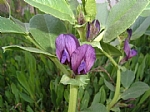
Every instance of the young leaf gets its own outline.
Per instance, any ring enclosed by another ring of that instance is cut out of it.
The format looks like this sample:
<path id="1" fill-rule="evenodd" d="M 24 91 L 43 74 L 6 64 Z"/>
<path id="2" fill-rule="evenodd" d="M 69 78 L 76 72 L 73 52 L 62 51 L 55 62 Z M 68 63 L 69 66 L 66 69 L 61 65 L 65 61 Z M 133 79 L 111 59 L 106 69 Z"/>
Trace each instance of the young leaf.
<path id="1" fill-rule="evenodd" d="M 46 13 L 49 14 L 53 15 L 53 16 L 62 20 L 64 20 L 68 21 L 73 24 L 74 22 L 75 24 L 75 18 L 73 13 L 71 9 L 68 4 L 67 4 L 65 0 L 24 0 L 24 1 L 33 6 Z"/>
<path id="2" fill-rule="evenodd" d="M 86 14 L 88 22 L 89 21 L 93 21 L 91 20 L 95 19 L 96 13 L 96 1 L 94 0 L 86 0 L 85 7 Z"/>

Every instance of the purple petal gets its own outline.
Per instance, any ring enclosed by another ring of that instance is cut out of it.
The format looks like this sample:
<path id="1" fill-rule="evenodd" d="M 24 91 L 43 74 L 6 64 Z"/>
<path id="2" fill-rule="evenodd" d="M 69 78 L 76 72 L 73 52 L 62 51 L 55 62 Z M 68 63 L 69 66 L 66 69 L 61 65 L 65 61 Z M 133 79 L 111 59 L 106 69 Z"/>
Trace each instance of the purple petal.
<path id="1" fill-rule="evenodd" d="M 100 24 L 98 20 L 93 20 L 92 23 L 89 23 L 88 21 L 87 28 L 87 35 L 86 36 L 88 40 L 89 40 L 95 37 L 99 34 L 100 30 Z"/>
<path id="2" fill-rule="evenodd" d="M 130 48 L 128 40 L 126 39 L 124 43 L 124 49 L 126 56 L 128 56 L 130 52 L 131 48 Z"/>
<path id="3" fill-rule="evenodd" d="M 86 52 L 86 47 L 87 46 L 83 45 L 79 47 L 72 53 L 71 60 L 71 69 L 75 72 L 73 73 L 78 74 L 78 67 L 79 67 L 81 63 L 84 58 L 84 56 Z"/>
<path id="4" fill-rule="evenodd" d="M 56 39 L 55 43 L 56 49 L 56 55 L 60 61 L 62 53 L 65 47 L 65 38 L 64 34 L 60 34 Z"/>
<path id="5" fill-rule="evenodd" d="M 60 60 L 62 64 L 68 64 L 66 63 L 70 62 L 70 57 L 66 49 L 65 48 L 62 54 L 61 60 Z"/>
<path id="6" fill-rule="evenodd" d="M 76 48 L 80 46 L 78 41 L 76 37 L 74 35 L 70 34 L 65 34 L 65 45 L 67 46 L 65 46 L 70 56 L 71 56 L 71 55 L 76 49 Z"/>
<path id="7" fill-rule="evenodd" d="M 100 24 L 98 20 L 94 20 L 93 22 L 95 27 L 96 27 L 98 32 L 100 31 Z"/>
<path id="8" fill-rule="evenodd" d="M 87 30 L 86 37 L 89 38 L 90 34 L 90 23 L 88 21 L 87 26 Z"/>
<path id="9" fill-rule="evenodd" d="M 95 51 L 93 47 L 92 49 L 92 46 L 85 44 L 79 47 L 72 53 L 71 60 L 71 67 L 75 74 L 83 74 L 81 73 L 85 74 L 90 70 L 94 63 L 96 58 L 95 55 Z"/>
<path id="10" fill-rule="evenodd" d="M 60 34 L 56 39 L 55 46 L 56 44 L 56 55 L 61 62 L 61 63 L 65 64 L 69 62 L 70 62 L 70 58 L 72 53 L 74 52 L 76 48 L 80 46 L 78 41 L 77 39 L 74 35 L 70 34 Z"/>
<path id="11" fill-rule="evenodd" d="M 131 52 L 130 53 L 128 57 L 129 59 L 137 55 L 137 51 L 133 49 L 129 51 Z"/>
<path id="12" fill-rule="evenodd" d="M 88 46 L 86 52 L 85 56 L 86 68 L 86 72 L 88 72 L 94 64 L 95 60 L 96 60 L 96 56 L 94 48 L 90 45 L 86 45 Z"/>
<path id="13" fill-rule="evenodd" d="M 86 74 L 86 64 L 84 60 L 83 60 L 79 66 L 78 69 L 78 74 Z"/>

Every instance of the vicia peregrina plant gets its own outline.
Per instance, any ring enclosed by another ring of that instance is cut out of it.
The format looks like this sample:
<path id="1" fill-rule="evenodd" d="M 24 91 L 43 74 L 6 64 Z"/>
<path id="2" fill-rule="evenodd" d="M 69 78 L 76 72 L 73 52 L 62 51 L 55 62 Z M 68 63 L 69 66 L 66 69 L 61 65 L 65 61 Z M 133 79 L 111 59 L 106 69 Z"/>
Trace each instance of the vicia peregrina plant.
<path id="1" fill-rule="evenodd" d="M 85 103 L 80 110 L 80 106 L 78 106 L 78 111 L 89 112 L 101 112 L 120 111 L 120 107 L 128 107 L 129 104 L 123 101 L 138 97 L 148 90 L 149 86 L 137 78 L 135 82 L 135 76 L 137 72 L 137 68 L 143 68 L 138 70 L 139 72 L 138 76 L 142 77 L 141 73 L 145 72 L 142 65 L 136 64 L 136 68 L 131 67 L 128 63 L 128 67 L 123 65 L 137 55 L 137 51 L 131 48 L 130 43 L 129 45 L 131 39 L 136 39 L 135 35 L 139 30 L 141 28 L 140 37 L 146 30 L 149 26 L 150 17 L 142 18 L 142 26 L 132 33 L 132 29 L 128 29 L 130 27 L 135 30 L 136 26 L 140 26 L 136 19 L 140 17 L 142 12 L 148 12 L 149 17 L 149 9 L 150 0 L 119 0 L 119 2 L 108 10 L 108 3 L 101 4 L 97 4 L 95 0 L 82 0 L 81 4 L 74 0 L 23 0 L 47 14 L 39 14 L 30 19 L 29 23 L 23 23 L 11 17 L 11 13 L 9 14 L 9 18 L 0 17 L 0 33 L 13 33 L 20 34 L 34 44 L 37 48 L 14 45 L 3 47 L 4 51 L 12 49 L 19 49 L 31 52 L 45 55 L 56 65 L 58 70 L 60 70 L 58 74 L 62 75 L 60 82 L 65 85 L 70 84 L 70 93 L 64 92 L 66 93 L 61 92 L 63 98 L 58 99 L 55 100 L 56 96 L 59 98 L 59 92 L 55 92 L 57 87 L 50 85 L 52 96 L 54 106 L 62 104 L 62 99 L 66 98 L 66 94 L 69 95 L 69 105 L 68 112 L 77 112 L 77 104 L 78 87 L 80 86 L 84 88 L 88 83 L 90 76 L 94 76 L 92 83 L 95 81 L 96 83 L 92 85 L 93 90 L 83 90 L 78 92 L 84 97 L 79 100 L 78 104 Z M 37 94 L 33 92 L 31 100 L 27 94 L 29 101 L 33 101 L 37 109 L 37 105 L 43 102 L 43 97 L 38 100 L 32 99 Z M 26 91 L 32 92 L 29 84 L 24 82 L 25 77 L 21 76 L 19 80 L 24 87 L 27 87 Z M 121 37 L 127 28 L 128 37 L 124 40 Z M 58 107 L 55 107 L 55 111 L 59 111 Z M 4 0 L 8 7 L 10 8 L 6 0 Z M 15 97 L 20 95 L 24 97 L 21 93 L 15 96 Z M 90 71 L 93 66 L 93 70 L 91 73 Z M 144 23 L 148 20 L 148 24 Z M 37 96 L 45 96 L 41 94 Z M 38 111 L 43 111 L 43 107 L 42 109 Z M 145 62 L 141 63 L 145 65 Z M 106 81 L 110 79 L 112 81 Z M 104 74 L 100 72 L 105 72 Z"/>

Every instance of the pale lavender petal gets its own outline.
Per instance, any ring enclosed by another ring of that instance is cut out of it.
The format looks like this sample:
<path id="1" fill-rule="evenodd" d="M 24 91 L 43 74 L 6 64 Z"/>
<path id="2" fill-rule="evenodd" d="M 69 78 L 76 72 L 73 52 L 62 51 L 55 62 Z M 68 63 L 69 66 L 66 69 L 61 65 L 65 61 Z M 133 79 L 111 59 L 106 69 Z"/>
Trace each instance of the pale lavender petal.
<path id="1" fill-rule="evenodd" d="M 95 25 L 93 25 L 97 28 L 97 32 L 101 31 L 100 30 L 100 24 L 98 20 L 94 20 L 96 21 L 93 21 Z"/>
<path id="2" fill-rule="evenodd" d="M 65 34 L 65 42 L 66 48 L 70 56 L 71 56 L 71 55 L 76 49 L 76 48 L 80 46 L 78 41 L 76 37 L 74 35 L 70 34 Z"/>
<path id="3" fill-rule="evenodd" d="M 86 66 L 86 72 L 88 72 L 94 64 L 95 60 L 96 60 L 96 56 L 94 48 L 90 45 L 86 45 L 88 46 L 86 50 L 85 58 Z"/>
<path id="4" fill-rule="evenodd" d="M 129 55 L 130 53 L 131 48 L 130 48 L 128 40 L 126 39 L 124 43 L 124 51 L 127 57 Z"/>
<path id="5" fill-rule="evenodd" d="M 83 45 L 79 47 L 72 53 L 71 58 L 71 69 L 75 72 L 73 73 L 78 74 L 78 68 L 81 64 L 81 63 L 84 58 L 84 56 L 86 52 L 86 47 L 88 46 Z"/>
<path id="6" fill-rule="evenodd" d="M 62 54 L 61 60 L 60 60 L 62 64 L 66 64 L 70 62 L 70 58 L 69 54 L 65 48 Z"/>
<path id="7" fill-rule="evenodd" d="M 65 47 L 65 38 L 64 34 L 60 34 L 56 39 L 55 43 L 56 49 L 56 56 L 57 56 L 59 60 L 61 60 L 61 56 L 63 51 Z"/>
<path id="8" fill-rule="evenodd" d="M 87 35 L 86 36 L 88 40 L 92 39 L 98 35 L 100 31 L 100 24 L 98 20 L 93 20 L 92 23 L 89 23 L 88 21 L 87 28 Z"/>

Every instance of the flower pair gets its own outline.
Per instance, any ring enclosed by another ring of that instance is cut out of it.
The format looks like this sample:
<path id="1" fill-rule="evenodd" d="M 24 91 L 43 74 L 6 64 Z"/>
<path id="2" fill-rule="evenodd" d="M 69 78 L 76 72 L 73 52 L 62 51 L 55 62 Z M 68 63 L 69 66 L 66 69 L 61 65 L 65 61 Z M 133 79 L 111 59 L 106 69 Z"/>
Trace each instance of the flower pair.
<path id="1" fill-rule="evenodd" d="M 94 48 L 90 45 L 85 44 L 80 46 L 79 42 L 75 36 L 71 34 L 60 34 L 56 39 L 55 46 L 56 44 L 56 55 L 62 64 L 68 64 L 73 71 L 76 75 L 79 74 L 85 74 L 90 70 L 94 63 L 96 59 L 95 52 Z"/>

